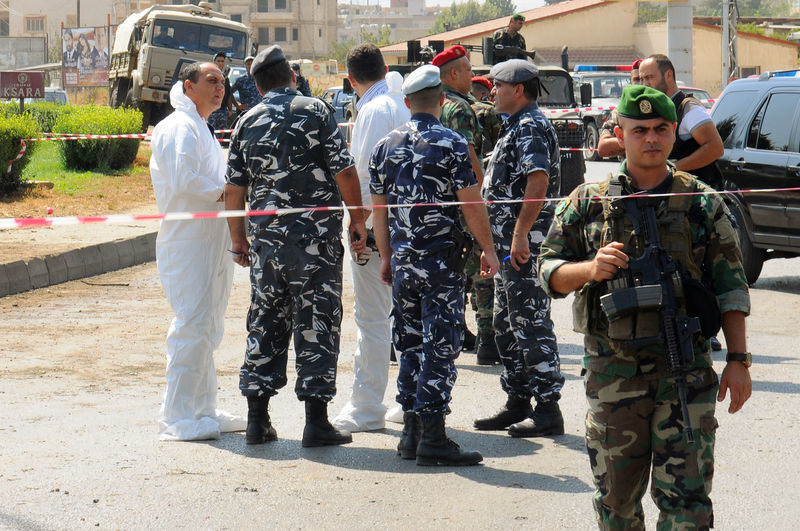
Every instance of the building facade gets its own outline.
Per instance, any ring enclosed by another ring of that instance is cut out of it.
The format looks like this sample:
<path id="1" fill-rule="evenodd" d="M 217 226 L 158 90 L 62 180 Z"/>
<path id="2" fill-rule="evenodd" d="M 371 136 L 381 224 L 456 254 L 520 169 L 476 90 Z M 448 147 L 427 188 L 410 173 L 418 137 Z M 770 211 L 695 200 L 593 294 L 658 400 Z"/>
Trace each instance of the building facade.
<path id="1" fill-rule="evenodd" d="M 388 32 L 388 37 L 391 42 L 398 42 L 417 39 L 422 35 L 427 34 L 441 12 L 441 8 L 437 7 L 426 8 L 424 0 L 393 1 L 389 7 L 382 7 L 378 5 L 365 5 L 358 3 L 348 3 L 340 2 L 338 6 L 338 38 L 340 42 L 350 40 L 361 42 L 365 34 L 380 35 Z"/>

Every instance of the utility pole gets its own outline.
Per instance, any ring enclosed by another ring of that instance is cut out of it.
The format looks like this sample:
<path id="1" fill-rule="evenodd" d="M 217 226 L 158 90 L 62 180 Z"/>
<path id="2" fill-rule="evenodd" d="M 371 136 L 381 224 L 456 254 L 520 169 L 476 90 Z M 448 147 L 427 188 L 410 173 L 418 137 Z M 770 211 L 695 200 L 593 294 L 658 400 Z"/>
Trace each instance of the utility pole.
<path id="1" fill-rule="evenodd" d="M 76 0 L 77 4 L 77 12 L 76 19 L 77 17 L 76 23 L 77 21 L 77 27 L 81 27 L 80 16 L 80 0 Z"/>
<path id="2" fill-rule="evenodd" d="M 736 0 L 722 0 L 722 48 L 721 52 L 722 58 L 722 73 L 721 77 L 720 90 L 723 90 L 732 79 L 738 75 L 738 57 L 737 34 L 738 8 Z"/>

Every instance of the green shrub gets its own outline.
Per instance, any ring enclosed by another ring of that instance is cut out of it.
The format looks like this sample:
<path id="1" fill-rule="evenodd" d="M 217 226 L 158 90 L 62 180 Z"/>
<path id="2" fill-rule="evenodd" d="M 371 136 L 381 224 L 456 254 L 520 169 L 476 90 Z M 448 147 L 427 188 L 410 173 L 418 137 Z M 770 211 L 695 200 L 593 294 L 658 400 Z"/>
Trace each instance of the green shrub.
<path id="1" fill-rule="evenodd" d="M 0 116 L 0 195 L 6 195 L 19 189 L 21 185 L 21 177 L 22 171 L 29 161 L 36 145 L 36 142 L 27 142 L 25 154 L 20 160 L 16 160 L 11 167 L 11 172 L 8 172 L 8 163 L 14 159 L 20 151 L 21 145 L 20 140 L 37 137 L 38 125 L 34 119 L 27 115 L 11 115 L 9 116 Z"/>
<path id="2" fill-rule="evenodd" d="M 135 159 L 140 141 L 139 139 L 110 139 L 108 140 L 74 140 L 59 142 L 60 152 L 66 168 L 77 170 L 117 170 L 132 165 Z M 52 133 L 112 135 L 119 134 L 140 133 L 143 114 L 137 110 L 120 108 L 114 109 L 106 106 L 74 106 L 70 112 L 61 114 L 53 127 Z"/>
<path id="3" fill-rule="evenodd" d="M 41 102 L 27 105 L 25 105 L 24 112 L 31 115 L 39 125 L 39 130 L 44 133 L 51 133 L 56 122 L 62 114 L 71 112 L 73 108 L 72 106 L 54 103 Z"/>

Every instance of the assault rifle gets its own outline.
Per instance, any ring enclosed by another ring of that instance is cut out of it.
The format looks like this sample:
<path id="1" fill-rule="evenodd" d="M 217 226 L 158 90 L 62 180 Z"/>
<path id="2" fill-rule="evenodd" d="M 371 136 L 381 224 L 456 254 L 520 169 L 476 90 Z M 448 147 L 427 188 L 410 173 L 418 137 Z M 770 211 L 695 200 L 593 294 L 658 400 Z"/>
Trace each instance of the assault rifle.
<path id="1" fill-rule="evenodd" d="M 673 258 L 660 244 L 653 199 L 630 196 L 613 202 L 623 202 L 624 208 L 637 231 L 641 230 L 646 246 L 643 254 L 638 258 L 630 258 L 627 270 L 622 270 L 616 278 L 608 282 L 609 293 L 600 297 L 601 306 L 610 322 L 643 311 L 659 311 L 661 322 L 661 339 L 665 345 L 668 369 L 674 380 L 681 406 L 685 433 L 689 445 L 695 444 L 688 411 L 686 373 L 694 358 L 693 339 L 701 329 L 699 318 L 678 314 L 676 291 L 683 296 L 683 282 L 676 263 Z M 639 206 L 634 205 L 638 201 L 642 201 Z"/>

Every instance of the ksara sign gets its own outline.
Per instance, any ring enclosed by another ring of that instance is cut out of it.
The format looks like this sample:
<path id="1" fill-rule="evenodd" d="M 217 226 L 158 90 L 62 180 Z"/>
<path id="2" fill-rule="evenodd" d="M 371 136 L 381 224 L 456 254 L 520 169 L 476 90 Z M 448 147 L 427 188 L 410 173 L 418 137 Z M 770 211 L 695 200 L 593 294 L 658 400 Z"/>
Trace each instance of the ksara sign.
<path id="1" fill-rule="evenodd" d="M 0 73 L 0 98 L 6 99 L 11 98 L 44 98 L 44 72 L 32 72 L 4 71 Z"/>

